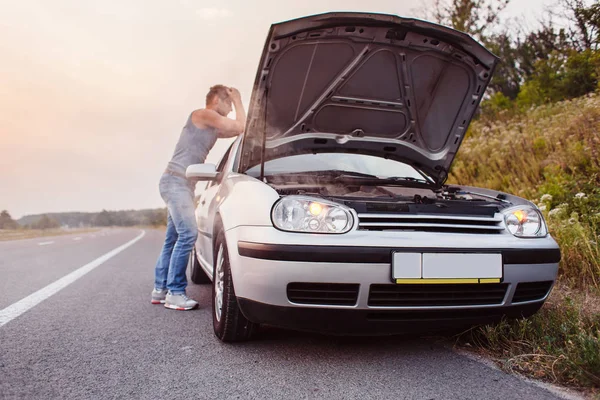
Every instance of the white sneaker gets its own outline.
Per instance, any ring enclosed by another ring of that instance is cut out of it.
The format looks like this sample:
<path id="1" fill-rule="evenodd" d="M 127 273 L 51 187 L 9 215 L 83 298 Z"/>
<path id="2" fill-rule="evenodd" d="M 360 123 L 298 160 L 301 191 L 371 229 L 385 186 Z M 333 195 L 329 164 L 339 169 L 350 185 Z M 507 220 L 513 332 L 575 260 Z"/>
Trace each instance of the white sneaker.
<path id="1" fill-rule="evenodd" d="M 184 311 L 193 309 L 199 306 L 198 302 L 187 297 L 186 294 L 173 294 L 167 293 L 164 305 L 167 308 L 171 309 Z"/>
<path id="2" fill-rule="evenodd" d="M 151 303 L 154 304 L 164 304 L 167 293 L 167 289 L 158 289 L 154 288 L 152 292 L 151 299 Z"/>

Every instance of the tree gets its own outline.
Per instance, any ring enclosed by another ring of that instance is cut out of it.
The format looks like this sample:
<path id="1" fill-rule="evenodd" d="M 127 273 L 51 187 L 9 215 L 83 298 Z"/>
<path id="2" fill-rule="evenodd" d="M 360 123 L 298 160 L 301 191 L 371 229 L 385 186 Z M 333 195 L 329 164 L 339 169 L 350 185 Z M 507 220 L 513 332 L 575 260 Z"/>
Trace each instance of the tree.
<path id="1" fill-rule="evenodd" d="M 423 11 L 427 18 L 432 19 L 436 22 L 443 25 L 449 26 L 457 30 L 467 33 L 481 41 L 492 31 L 498 26 L 499 20 L 498 16 L 501 12 L 508 4 L 510 0 L 435 0 L 433 4 L 433 11 L 431 12 L 427 9 Z"/>
<path id="2" fill-rule="evenodd" d="M 18 227 L 18 223 L 14 220 L 8 212 L 7 210 L 3 210 L 0 214 L 0 229 L 15 229 Z"/>
<path id="3" fill-rule="evenodd" d="M 515 47 L 516 51 L 517 67 L 521 76 L 525 79 L 532 76 L 535 70 L 537 63 L 541 60 L 548 60 L 553 53 L 566 54 L 572 49 L 565 29 L 557 29 L 552 21 L 546 21 L 539 30 L 529 33 L 523 38 L 517 38 Z"/>
<path id="4" fill-rule="evenodd" d="M 484 45 L 497 56 L 500 60 L 489 87 L 490 95 L 499 93 L 512 100 L 516 99 L 524 83 L 533 76 L 539 66 L 540 62 L 546 62 L 557 55 L 564 55 L 565 59 L 572 49 L 568 42 L 567 35 L 564 29 L 557 30 L 551 21 L 547 21 L 536 31 L 522 35 L 505 33 L 492 35 L 484 39 Z"/>
<path id="5" fill-rule="evenodd" d="M 517 104 L 524 109 L 534 105 L 559 101 L 584 95 L 595 90 L 599 86 L 600 64 L 600 52 L 588 50 L 579 52 L 571 49 L 568 54 L 562 54 L 555 52 L 546 60 L 541 60 L 536 63 L 535 68 L 531 76 L 523 86 L 517 98 Z"/>
<path id="6" fill-rule="evenodd" d="M 507 33 L 497 34 L 485 39 L 485 46 L 500 59 L 496 69 L 488 90 L 493 94 L 500 93 L 505 97 L 511 99 L 515 99 L 519 92 L 522 79 L 518 66 L 518 52 L 511 37 Z"/>
<path id="7" fill-rule="evenodd" d="M 149 221 L 151 226 L 162 226 L 166 225 L 167 221 L 167 215 L 168 213 L 166 208 L 162 209 L 161 209 L 153 211 Z"/>
<path id="8" fill-rule="evenodd" d="M 587 7 L 585 0 L 562 0 L 561 4 L 567 12 L 567 18 L 570 23 L 569 31 L 572 38 L 573 47 L 577 50 L 598 50 L 600 43 L 600 3 L 596 2 Z"/>
<path id="9" fill-rule="evenodd" d="M 34 229 L 40 229 L 44 230 L 47 229 L 51 229 L 60 227 L 60 223 L 55 219 L 54 218 L 50 218 L 48 215 L 44 214 L 37 222 L 32 225 Z"/>
<path id="10" fill-rule="evenodd" d="M 111 226 L 115 225 L 115 222 L 112 215 L 106 210 L 101 210 L 103 211 L 99 213 L 94 217 L 93 221 L 93 225 L 96 226 Z"/>
<path id="11" fill-rule="evenodd" d="M 499 16 L 501 12 L 508 4 L 510 0 L 433 0 L 433 6 L 422 10 L 426 18 L 466 33 L 477 39 L 501 59 L 488 89 L 490 95 L 499 92 L 511 99 L 515 99 L 519 91 L 520 85 L 522 80 L 518 73 L 517 60 L 514 44 L 514 40 L 508 32 L 500 32 L 500 21 Z"/>

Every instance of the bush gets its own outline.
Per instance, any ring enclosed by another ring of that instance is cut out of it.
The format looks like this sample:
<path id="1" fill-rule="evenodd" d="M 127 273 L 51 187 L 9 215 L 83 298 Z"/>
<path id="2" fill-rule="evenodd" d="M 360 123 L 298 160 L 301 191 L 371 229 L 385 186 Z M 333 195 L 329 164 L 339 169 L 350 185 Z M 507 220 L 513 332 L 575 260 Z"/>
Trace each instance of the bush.
<path id="1" fill-rule="evenodd" d="M 501 92 L 497 92 L 488 99 L 482 102 L 480 111 L 483 116 L 488 119 L 497 120 L 502 118 L 507 115 L 512 115 L 512 111 L 514 110 L 514 102 L 510 98 L 506 96 Z"/>
<path id="2" fill-rule="evenodd" d="M 6 210 L 3 210 L 0 214 L 0 229 L 15 229 L 19 228 L 17 223 Z"/>
<path id="3" fill-rule="evenodd" d="M 550 301 L 536 314 L 530 318 L 510 321 L 505 320 L 498 324 L 475 328 L 459 336 L 459 343 L 473 345 L 495 357 L 502 359 L 501 365 L 505 370 L 522 373 L 553 382 L 578 387 L 600 387 L 600 314 L 585 303 L 596 302 L 597 298 L 588 299 L 582 294 L 574 295 L 565 288 L 554 289 Z"/>
<path id="4" fill-rule="evenodd" d="M 561 277 L 577 287 L 600 287 L 600 216 L 600 136 L 600 96 L 592 94 L 581 98 L 533 108 L 526 114 L 518 114 L 512 120 L 500 121 L 479 120 L 472 123 L 468 135 L 460 149 L 450 175 L 449 182 L 490 188 L 515 194 L 536 201 L 545 211 L 550 230 L 561 247 L 563 257 L 560 270 Z"/>
<path id="5" fill-rule="evenodd" d="M 579 97 L 594 91 L 598 88 L 600 72 L 600 52 L 591 50 L 580 52 L 572 50 L 566 53 L 555 51 L 546 59 L 539 60 L 536 64 L 532 75 L 521 88 L 516 100 L 517 106 L 522 110 L 526 110 L 533 106 Z"/>
<path id="6" fill-rule="evenodd" d="M 44 230 L 48 229 L 52 229 L 60 227 L 60 223 L 55 219 L 51 218 L 47 215 L 43 215 L 37 222 L 32 225 L 32 228 L 36 229 L 40 229 Z"/>

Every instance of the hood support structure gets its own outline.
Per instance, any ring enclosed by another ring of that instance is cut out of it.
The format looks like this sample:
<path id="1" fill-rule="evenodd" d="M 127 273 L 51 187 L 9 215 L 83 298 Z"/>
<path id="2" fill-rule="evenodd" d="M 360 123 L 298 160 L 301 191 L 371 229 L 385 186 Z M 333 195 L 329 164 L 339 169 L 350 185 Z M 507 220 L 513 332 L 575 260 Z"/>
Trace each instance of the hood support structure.
<path id="1" fill-rule="evenodd" d="M 345 13 L 315 15 L 272 25 L 266 40 L 253 88 L 239 166 L 241 173 L 260 164 L 260 176 L 264 179 L 266 161 L 288 156 L 309 153 L 358 153 L 396 160 L 411 165 L 427 174 L 440 186 L 446 181 L 450 168 L 499 59 L 470 36 L 447 27 L 419 20 L 381 14 Z"/>

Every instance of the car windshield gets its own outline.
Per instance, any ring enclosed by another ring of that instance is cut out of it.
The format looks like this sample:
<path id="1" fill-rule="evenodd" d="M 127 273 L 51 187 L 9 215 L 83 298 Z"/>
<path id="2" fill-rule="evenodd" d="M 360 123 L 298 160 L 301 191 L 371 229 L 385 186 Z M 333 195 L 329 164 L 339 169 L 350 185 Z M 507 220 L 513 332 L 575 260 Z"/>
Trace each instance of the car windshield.
<path id="1" fill-rule="evenodd" d="M 415 168 L 401 162 L 374 156 L 360 154 L 334 153 L 319 153 L 317 154 L 305 154 L 286 157 L 265 162 L 264 170 L 265 176 L 295 173 L 311 173 L 323 171 L 332 171 L 345 172 L 349 174 L 361 174 L 373 176 L 383 179 L 394 178 L 404 178 L 424 180 L 423 175 L 418 172 Z M 248 175 L 255 177 L 260 176 L 260 164 L 246 171 Z"/>

